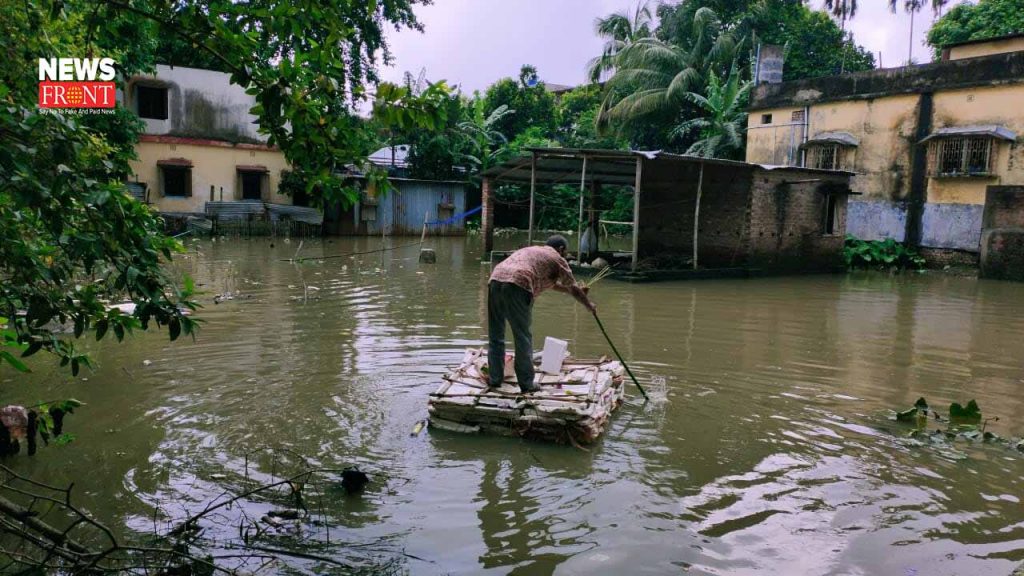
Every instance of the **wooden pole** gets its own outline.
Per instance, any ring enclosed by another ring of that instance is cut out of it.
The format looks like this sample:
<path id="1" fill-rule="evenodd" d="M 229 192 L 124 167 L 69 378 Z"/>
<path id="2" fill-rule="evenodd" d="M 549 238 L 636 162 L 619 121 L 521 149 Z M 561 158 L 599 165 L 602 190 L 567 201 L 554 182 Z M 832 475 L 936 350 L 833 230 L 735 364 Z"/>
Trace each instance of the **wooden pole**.
<path id="1" fill-rule="evenodd" d="M 493 249 L 493 233 L 494 211 L 494 204 L 492 196 L 492 183 L 490 179 L 484 178 L 481 185 L 482 197 L 481 228 L 483 239 L 484 258 L 490 260 L 490 253 Z"/>
<path id="2" fill-rule="evenodd" d="M 702 192 L 702 186 L 704 167 L 704 163 L 700 162 L 699 175 L 694 214 L 693 233 L 693 269 L 696 270 L 698 266 L 698 240 L 699 222 L 700 204 Z"/>
<path id="3" fill-rule="evenodd" d="M 647 393 L 638 381 L 608 335 L 603 325 L 596 312 L 594 310 L 593 315 L 597 323 L 599 328 L 618 359 L 622 363 L 625 370 L 643 396 L 645 401 L 649 400 Z"/>
<path id="4" fill-rule="evenodd" d="M 429 216 L 429 210 L 425 212 L 424 222 L 422 230 L 420 243 L 421 247 L 424 242 L 427 231 L 427 224 Z"/>
<path id="5" fill-rule="evenodd" d="M 632 258 L 631 271 L 635 272 L 637 267 L 638 261 L 639 231 L 640 203 L 643 160 L 642 156 L 638 156 L 635 177 L 634 204 L 633 229 Z"/>
<path id="6" fill-rule="evenodd" d="M 536 173 L 536 151 L 531 154 L 531 170 L 530 193 L 529 216 L 528 241 L 528 246 L 533 246 L 533 241 L 535 210 Z"/>
<path id="7" fill-rule="evenodd" d="M 584 213 L 584 203 L 585 183 L 587 167 L 587 158 L 585 155 L 583 159 L 580 184 L 579 193 L 579 216 L 578 220 L 577 253 L 577 260 L 578 264 L 582 264 L 582 241 Z"/>
<path id="8" fill-rule="evenodd" d="M 599 253 L 599 242 L 598 225 L 599 215 L 596 208 L 598 204 L 598 198 L 601 189 L 601 185 L 600 181 L 595 180 L 591 182 L 590 191 L 588 217 L 588 226 L 592 232 L 593 244 L 591 248 L 590 254 L 596 257 Z"/>

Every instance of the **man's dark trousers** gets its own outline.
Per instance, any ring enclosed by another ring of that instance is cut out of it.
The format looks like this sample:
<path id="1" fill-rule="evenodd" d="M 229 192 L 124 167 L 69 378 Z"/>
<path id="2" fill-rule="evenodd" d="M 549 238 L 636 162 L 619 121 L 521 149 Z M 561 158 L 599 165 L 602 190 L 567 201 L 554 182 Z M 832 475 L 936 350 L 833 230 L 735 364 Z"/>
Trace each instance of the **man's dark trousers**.
<path id="1" fill-rule="evenodd" d="M 506 321 L 510 324 L 514 338 L 515 354 L 514 370 L 520 386 L 532 387 L 534 374 L 531 326 L 532 306 L 533 298 L 529 291 L 513 283 L 491 281 L 489 285 L 488 302 L 488 324 L 489 336 L 488 363 L 491 387 L 499 387 L 504 379 L 505 325 Z"/>

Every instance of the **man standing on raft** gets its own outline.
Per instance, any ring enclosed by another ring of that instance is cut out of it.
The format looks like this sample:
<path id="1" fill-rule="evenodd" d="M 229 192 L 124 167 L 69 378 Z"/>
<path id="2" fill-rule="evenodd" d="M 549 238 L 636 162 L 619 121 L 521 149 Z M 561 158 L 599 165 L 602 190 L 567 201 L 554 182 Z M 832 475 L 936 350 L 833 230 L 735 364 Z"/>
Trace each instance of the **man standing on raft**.
<path id="1" fill-rule="evenodd" d="M 564 237 L 556 234 L 548 239 L 545 246 L 526 247 L 516 251 L 495 267 L 490 277 L 488 299 L 488 321 L 489 339 L 488 360 L 490 387 L 500 387 L 504 377 L 505 331 L 506 320 L 510 325 L 514 336 L 515 356 L 514 370 L 521 390 L 525 393 L 535 392 L 541 387 L 534 383 L 534 374 L 531 326 L 532 306 L 534 299 L 549 288 L 569 294 L 593 313 L 597 307 L 587 296 L 587 288 L 576 282 L 565 258 L 568 243 Z"/>

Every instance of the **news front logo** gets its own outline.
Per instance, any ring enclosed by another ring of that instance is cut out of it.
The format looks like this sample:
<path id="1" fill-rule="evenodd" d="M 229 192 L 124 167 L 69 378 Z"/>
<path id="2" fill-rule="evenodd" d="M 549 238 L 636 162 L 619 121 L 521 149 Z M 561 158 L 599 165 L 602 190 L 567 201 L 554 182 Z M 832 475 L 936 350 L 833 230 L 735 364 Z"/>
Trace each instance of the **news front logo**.
<path id="1" fill-rule="evenodd" d="M 83 112 L 90 109 L 114 109 L 116 102 L 115 69 L 115 61 L 110 58 L 39 58 L 38 106 L 43 110 Z"/>

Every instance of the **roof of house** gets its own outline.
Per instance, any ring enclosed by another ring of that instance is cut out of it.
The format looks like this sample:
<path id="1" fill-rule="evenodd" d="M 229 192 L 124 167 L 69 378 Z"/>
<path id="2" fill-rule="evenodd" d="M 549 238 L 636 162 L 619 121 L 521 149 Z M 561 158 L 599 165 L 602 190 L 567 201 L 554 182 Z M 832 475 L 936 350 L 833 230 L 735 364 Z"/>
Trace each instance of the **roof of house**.
<path id="1" fill-rule="evenodd" d="M 572 90 L 575 86 L 552 83 L 545 82 L 545 87 L 548 92 L 557 93 L 566 92 Z"/>
<path id="2" fill-rule="evenodd" d="M 954 42 L 942 45 L 941 48 L 949 48 L 966 45 L 992 42 L 1012 39 L 1024 37 L 1024 32 L 1019 32 L 998 36 L 974 39 L 957 42 Z"/>
<path id="3" fill-rule="evenodd" d="M 957 137 L 978 136 L 984 136 L 1011 141 L 1016 140 L 1016 133 L 1006 127 L 997 125 L 970 125 L 966 126 L 956 126 L 939 128 L 920 141 L 922 143 L 939 138 Z"/>
<path id="4" fill-rule="evenodd" d="M 831 143 L 849 146 L 859 146 L 859 139 L 851 133 L 843 131 L 825 131 L 817 134 L 802 145 L 805 146 L 813 144 L 827 144 Z"/>
<path id="5" fill-rule="evenodd" d="M 371 163 L 382 166 L 407 167 L 410 145 L 406 144 L 397 144 L 392 146 L 383 147 L 369 155 L 368 159 Z"/>
<path id="6" fill-rule="evenodd" d="M 586 162 L 586 181 L 596 180 L 606 184 L 635 185 L 637 160 L 641 158 L 650 161 L 697 163 L 740 168 L 771 170 L 786 170 L 804 172 L 853 174 L 849 172 L 798 167 L 755 164 L 745 162 L 655 151 L 564 148 L 528 148 L 529 154 L 508 160 L 483 172 L 482 176 L 497 182 L 529 183 L 535 167 L 536 181 L 543 184 L 576 183 L 583 177 L 584 161 Z"/>

